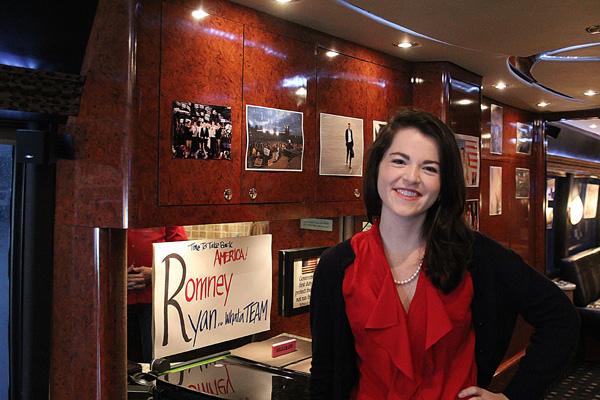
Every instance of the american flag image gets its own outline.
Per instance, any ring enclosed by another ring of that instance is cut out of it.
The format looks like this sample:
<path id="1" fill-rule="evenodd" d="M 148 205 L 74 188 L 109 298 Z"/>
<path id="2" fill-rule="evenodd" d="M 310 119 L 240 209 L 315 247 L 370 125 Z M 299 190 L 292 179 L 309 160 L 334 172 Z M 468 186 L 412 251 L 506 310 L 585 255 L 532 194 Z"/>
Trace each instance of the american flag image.
<path id="1" fill-rule="evenodd" d="M 319 261 L 319 257 L 308 259 L 302 261 L 302 274 L 313 274 Z"/>

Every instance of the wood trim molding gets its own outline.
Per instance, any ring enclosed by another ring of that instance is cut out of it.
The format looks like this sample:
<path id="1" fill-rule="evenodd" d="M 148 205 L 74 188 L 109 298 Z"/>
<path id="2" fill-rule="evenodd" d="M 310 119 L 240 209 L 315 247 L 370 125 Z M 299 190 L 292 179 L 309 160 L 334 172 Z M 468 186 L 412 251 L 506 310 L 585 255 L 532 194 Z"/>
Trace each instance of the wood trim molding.
<path id="1" fill-rule="evenodd" d="M 547 155 L 547 163 L 546 168 L 547 172 L 560 175 L 562 173 L 568 173 L 588 175 L 600 175 L 600 163 L 571 158 L 552 155 Z"/>

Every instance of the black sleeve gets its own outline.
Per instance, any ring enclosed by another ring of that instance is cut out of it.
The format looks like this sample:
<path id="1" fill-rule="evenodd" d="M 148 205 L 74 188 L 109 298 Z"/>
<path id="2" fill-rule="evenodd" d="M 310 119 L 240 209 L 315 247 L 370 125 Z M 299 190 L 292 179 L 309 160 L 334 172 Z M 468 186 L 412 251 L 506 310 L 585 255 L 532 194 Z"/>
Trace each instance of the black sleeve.
<path id="1" fill-rule="evenodd" d="M 509 298 L 516 310 L 534 329 L 526 354 L 521 360 L 517 372 L 503 393 L 511 400 L 522 400 L 541 399 L 548 388 L 564 371 L 576 349 L 580 324 L 576 310 L 567 297 L 555 284 L 529 266 L 514 252 L 508 251 L 503 270 L 496 274 L 497 278 L 504 287 Z"/>
<path id="2" fill-rule="evenodd" d="M 329 399 L 333 398 L 334 352 L 334 302 L 332 298 L 334 294 L 335 263 L 336 261 L 332 249 L 329 249 L 321 256 L 313 277 L 310 306 L 310 318 L 312 341 L 312 360 L 310 380 L 310 389 L 311 399 Z"/>

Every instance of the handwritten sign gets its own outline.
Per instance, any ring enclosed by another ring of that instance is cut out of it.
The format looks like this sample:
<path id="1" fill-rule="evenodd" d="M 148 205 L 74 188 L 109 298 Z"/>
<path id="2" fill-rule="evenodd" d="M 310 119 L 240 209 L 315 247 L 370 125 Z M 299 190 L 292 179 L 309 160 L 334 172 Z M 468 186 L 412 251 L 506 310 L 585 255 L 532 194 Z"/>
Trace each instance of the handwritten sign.
<path id="1" fill-rule="evenodd" d="M 154 243 L 153 279 L 154 359 L 180 353 L 264 331 L 270 329 L 271 287 L 271 234 L 247 237 L 212 240 Z"/>

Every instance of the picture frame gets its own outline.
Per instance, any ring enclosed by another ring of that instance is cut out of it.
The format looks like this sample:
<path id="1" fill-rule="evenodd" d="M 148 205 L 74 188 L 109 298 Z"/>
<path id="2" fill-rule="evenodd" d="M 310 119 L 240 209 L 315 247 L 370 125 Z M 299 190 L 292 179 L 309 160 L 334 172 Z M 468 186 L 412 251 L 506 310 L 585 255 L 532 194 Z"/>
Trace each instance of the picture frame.
<path id="1" fill-rule="evenodd" d="M 515 168 L 515 199 L 528 199 L 530 195 L 530 170 L 526 168 Z"/>
<path id="2" fill-rule="evenodd" d="M 502 154 L 503 146 L 503 108 L 495 104 L 491 104 L 491 112 L 490 147 L 490 153 L 500 155 Z"/>
<path id="3" fill-rule="evenodd" d="M 516 153 L 521 154 L 525 154 L 530 155 L 532 150 L 533 144 L 533 128 L 531 125 L 519 122 L 517 122 L 516 127 Z"/>
<path id="4" fill-rule="evenodd" d="M 498 215 L 502 215 L 502 167 L 496 166 L 490 166 L 489 169 L 490 186 L 489 195 L 489 215 L 492 216 Z"/>
<path id="5" fill-rule="evenodd" d="M 465 212 L 464 216 L 467 223 L 469 227 L 473 230 L 478 231 L 479 229 L 479 199 L 467 199 L 465 205 Z"/>
<path id="6" fill-rule="evenodd" d="M 362 177 L 363 173 L 364 141 L 364 121 L 360 118 L 324 113 L 320 113 L 319 118 L 319 176 L 345 176 Z"/>
<path id="7" fill-rule="evenodd" d="M 480 156 L 479 147 L 479 138 L 474 136 L 458 134 L 455 134 L 457 144 L 461 157 L 466 187 L 479 187 Z"/>
<path id="8" fill-rule="evenodd" d="M 286 317 L 297 315 L 308 312 L 310 303 L 310 294 L 312 283 L 313 275 L 321 255 L 328 247 L 314 247 L 279 250 L 278 254 L 279 258 L 279 291 L 278 295 L 279 301 L 278 309 L 279 315 Z"/>

